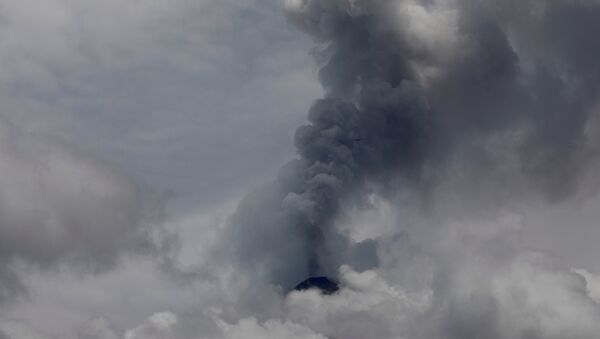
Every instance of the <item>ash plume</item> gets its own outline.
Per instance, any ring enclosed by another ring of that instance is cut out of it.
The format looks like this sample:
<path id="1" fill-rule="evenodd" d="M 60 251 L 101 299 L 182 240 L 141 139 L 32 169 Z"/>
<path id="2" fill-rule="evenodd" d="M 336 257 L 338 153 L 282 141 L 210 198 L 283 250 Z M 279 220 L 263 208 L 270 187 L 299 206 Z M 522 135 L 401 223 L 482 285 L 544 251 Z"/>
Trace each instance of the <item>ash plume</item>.
<path id="1" fill-rule="evenodd" d="M 347 248 L 347 240 L 331 227 L 339 211 L 341 199 L 349 193 L 357 190 L 369 179 L 384 179 L 399 172 L 409 176 L 419 176 L 423 158 L 424 137 L 427 126 L 428 108 L 418 84 L 413 79 L 414 75 L 402 53 L 393 46 L 386 44 L 389 33 L 382 27 L 380 33 L 373 35 L 370 30 L 379 28 L 365 16 L 354 17 L 347 13 L 332 11 L 327 23 L 328 32 L 314 32 L 319 38 L 328 39 L 332 44 L 320 53 L 331 58 L 319 73 L 327 93 L 326 97 L 315 102 L 309 113 L 309 124 L 301 127 L 296 131 L 295 142 L 300 158 L 286 166 L 268 192 L 255 193 L 260 197 L 251 196 L 242 203 L 233 223 L 244 228 L 240 234 L 240 256 L 252 260 L 263 260 L 278 252 L 286 260 L 262 266 L 272 270 L 274 282 L 288 287 L 311 275 L 334 274 Z M 324 10 L 317 2 L 309 4 L 306 15 Z M 301 20 L 300 13 L 289 13 L 292 21 Z M 258 243 L 266 245 L 256 253 Z"/>
<path id="2" fill-rule="evenodd" d="M 576 193 L 595 162 L 598 141 L 595 118 L 600 71 L 597 61 L 600 54 L 600 44 L 594 38 L 575 43 L 579 36 L 586 36 L 600 28 L 600 4 L 592 1 L 513 1 L 323 0 L 289 0 L 286 5 L 286 14 L 293 25 L 313 37 L 318 45 L 313 52 L 319 68 L 318 77 L 325 91 L 324 97 L 313 104 L 308 117 L 308 124 L 297 129 L 294 139 L 299 157 L 284 167 L 275 181 L 244 199 L 232 219 L 228 237 L 242 266 L 267 277 L 273 283 L 287 288 L 309 276 L 334 274 L 340 265 L 351 261 L 353 251 L 369 251 L 369 244 L 354 243 L 334 225 L 343 202 L 349 199 L 359 203 L 369 190 L 414 190 L 425 205 L 435 201 L 435 187 L 457 169 L 462 173 L 463 187 L 471 194 L 486 192 L 490 200 L 513 201 L 521 196 L 538 197 L 557 202 Z M 376 265 L 376 259 L 364 266 Z"/>

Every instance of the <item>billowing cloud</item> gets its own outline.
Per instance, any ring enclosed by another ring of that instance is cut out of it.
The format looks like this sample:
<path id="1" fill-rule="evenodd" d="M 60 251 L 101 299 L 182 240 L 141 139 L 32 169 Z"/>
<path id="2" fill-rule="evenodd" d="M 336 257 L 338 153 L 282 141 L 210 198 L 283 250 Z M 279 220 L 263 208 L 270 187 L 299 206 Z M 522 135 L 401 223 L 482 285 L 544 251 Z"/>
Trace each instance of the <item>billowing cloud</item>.
<path id="1" fill-rule="evenodd" d="M 310 338 L 313 333 L 329 338 L 470 338 L 538 338 L 555 339 L 567 337 L 580 338 L 594 338 L 599 329 L 600 305 L 594 300 L 595 276 L 585 272 L 575 273 L 556 263 L 547 253 L 514 249 L 514 238 L 520 231 L 519 221 L 512 216 L 500 220 L 474 223 L 458 222 L 445 225 L 438 235 L 424 244 L 402 237 L 381 242 L 379 248 L 382 263 L 379 268 L 358 272 L 347 266 L 341 266 L 338 276 L 341 290 L 332 295 L 325 295 L 316 290 L 294 291 L 285 296 L 282 308 L 276 317 L 258 322 L 264 331 L 274 324 L 306 330 L 305 337 Z M 236 327 L 255 328 L 257 319 L 245 318 Z M 278 332 L 274 329 L 264 334 Z"/>
<path id="2" fill-rule="evenodd" d="M 170 330 L 177 322 L 177 316 L 170 312 L 163 312 L 154 314 L 145 321 L 144 323 L 137 327 L 126 332 L 124 338 L 127 339 L 169 339 L 170 335 L 169 334 Z"/>

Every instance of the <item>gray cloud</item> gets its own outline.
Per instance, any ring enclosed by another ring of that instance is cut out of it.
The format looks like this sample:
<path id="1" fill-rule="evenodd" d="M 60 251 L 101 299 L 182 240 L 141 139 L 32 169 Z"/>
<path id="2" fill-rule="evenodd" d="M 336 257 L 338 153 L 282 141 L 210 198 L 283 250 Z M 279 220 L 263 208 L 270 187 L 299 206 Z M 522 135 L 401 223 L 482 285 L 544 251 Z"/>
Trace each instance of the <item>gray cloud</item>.
<path id="1" fill-rule="evenodd" d="M 145 243 L 146 220 L 137 220 L 143 216 L 132 210 L 133 225 L 118 224 L 110 214 L 125 211 L 132 206 L 118 206 L 119 196 L 131 193 L 131 205 L 138 209 L 146 197 L 139 189 L 148 186 L 161 199 L 175 197 L 176 201 L 169 201 L 177 219 L 180 208 L 202 213 L 271 174 L 286 159 L 293 148 L 289 131 L 301 121 L 312 97 L 318 94 L 319 86 L 313 79 L 306 39 L 286 25 L 278 4 L 268 1 L 196 1 L 144 2 L 94 1 L 83 4 L 67 0 L 52 0 L 40 5 L 2 1 L 0 62 L 7 71 L 0 76 L 1 116 L 15 123 L 15 129 L 31 131 L 24 139 L 35 139 L 30 143 L 45 143 L 50 139 L 66 140 L 65 144 L 76 144 L 78 151 L 60 142 L 53 146 L 79 158 L 107 167 L 107 178 L 97 179 L 92 168 L 89 179 L 101 187 L 120 187 L 114 194 L 114 212 L 102 203 L 86 203 L 87 197 L 81 196 L 81 203 L 94 212 L 80 232 L 59 238 L 51 257 L 43 257 L 18 245 L 13 248 L 29 258 L 2 263 L 2 286 L 9 296 L 29 289 L 31 299 L 23 298 L 0 311 L 0 319 L 24 318 L 58 338 L 72 338 L 79 324 L 89 318 L 105 315 L 115 319 L 116 329 L 131 328 L 152 311 L 161 311 L 163 302 L 186 304 L 194 297 L 173 298 L 172 289 L 189 290 L 164 280 L 163 274 L 138 262 L 149 258 L 128 257 L 124 267 L 108 272 L 123 254 L 150 250 Z M 145 280 L 144 286 L 160 286 L 152 293 L 139 290 L 139 280 Z M 103 275 L 79 276 L 81 270 L 103 271 Z M 208 238 L 197 226 L 192 232 L 195 238 Z M 89 239 L 97 229 L 107 239 Z M 51 275 L 38 272 L 37 267 L 51 268 Z M 85 219 L 85 213 L 64 210 L 64 214 L 75 213 Z M 188 321 L 191 330 L 200 322 Z M 85 252 L 86 240 L 90 244 L 90 252 Z M 135 185 L 122 172 L 135 178 Z M 233 142 L 233 135 L 244 140 Z M 113 183 L 112 174 L 119 178 Z"/>
<path id="2" fill-rule="evenodd" d="M 52 0 L 42 6 L 2 1 L 5 14 L 0 20 L 6 38 L 0 50 L 1 63 L 8 71 L 0 77 L 2 103 L 0 115 L 7 116 L 19 126 L 63 138 L 124 168 L 139 180 L 157 190 L 181 199 L 187 208 L 218 203 L 248 189 L 252 181 L 268 179 L 280 164 L 288 159 L 293 149 L 289 131 L 302 121 L 311 99 L 319 94 L 319 86 L 313 80 L 307 41 L 297 32 L 286 26 L 278 4 L 271 1 L 197 1 L 145 2 L 93 1 L 83 4 L 62 0 Z M 231 135 L 237 135 L 244 142 L 231 142 Z"/>
<path id="3" fill-rule="evenodd" d="M 22 265 L 46 269 L 65 263 L 72 263 L 86 270 L 98 272 L 116 265 L 121 253 L 148 253 L 155 249 L 154 237 L 151 220 L 144 220 L 144 204 L 141 190 L 126 175 L 107 164 L 62 143 L 23 131 L 11 124 L 2 122 L 0 126 L 0 152 L 2 177 L 0 181 L 0 249 L 1 300 L 12 298 L 16 292 L 23 291 L 24 287 L 17 273 Z"/>
<path id="4" fill-rule="evenodd" d="M 304 43 L 297 40 L 285 43 L 296 32 L 273 29 L 284 18 L 275 14 L 276 5 L 271 3 L 240 4 L 235 1 L 216 3 L 210 1 L 157 3 L 124 3 L 116 1 L 100 1 L 83 4 L 58 0 L 39 5 L 4 2 L 1 21 L 5 38 L 0 49 L 0 61 L 8 71 L 0 77 L 2 102 L 1 115 L 22 129 L 57 138 L 77 145 L 81 152 L 59 143 L 53 147 L 106 169 L 106 178 L 86 178 L 99 187 L 119 186 L 113 197 L 98 204 L 74 197 L 73 208 L 68 223 L 86 224 L 82 233 L 57 236 L 57 243 L 51 245 L 42 244 L 43 233 L 27 246 L 13 242 L 10 250 L 48 267 L 67 260 L 76 261 L 100 270 L 113 265 L 122 247 L 144 247 L 142 235 L 140 189 L 117 170 L 93 158 L 98 156 L 122 167 L 140 183 L 158 191 L 188 197 L 186 204 L 219 201 L 248 184 L 245 174 L 254 175 L 270 163 L 277 164 L 285 157 L 290 144 L 271 140 L 290 140 L 289 133 L 283 132 L 268 138 L 249 138 L 245 143 L 231 144 L 229 135 L 241 135 L 240 130 L 260 129 L 259 134 L 267 135 L 267 125 L 231 112 L 241 111 L 272 116 L 271 101 L 256 102 L 255 96 L 271 96 L 271 92 L 292 92 L 300 98 L 318 88 L 309 81 L 311 76 L 305 50 L 301 54 L 292 52 Z M 8 294 L 23 287 L 11 268 L 2 271 L 2 286 Z M 284 99 L 281 104 L 291 105 L 290 112 L 276 124 L 293 126 L 291 114 L 305 109 L 308 101 Z M 247 156 L 259 149 L 266 149 L 262 160 Z M 44 218 L 26 210 L 18 218 Z M 238 20 L 229 20 L 231 12 L 247 13 Z M 62 187 L 49 187 L 47 195 L 60 194 Z M 272 50 L 271 58 L 258 57 L 258 51 Z M 235 159 L 245 157 L 247 169 L 242 169 Z M 119 229 L 124 232 L 119 237 L 105 243 Z M 38 196 L 37 187 L 32 186 L 27 194 Z M 30 143 L 46 143 L 45 138 L 36 137 Z M 131 213 L 119 221 L 117 213 Z M 235 92 L 236 101 L 224 89 Z M 42 164 L 48 160 L 41 156 L 36 160 Z M 212 127 L 214 123 L 222 127 L 218 132 Z M 12 265 L 7 258 L 3 268 Z M 230 181 L 226 188 L 219 183 Z M 36 159 L 37 153 L 26 156 Z M 34 220 L 41 225 L 47 221 Z"/>

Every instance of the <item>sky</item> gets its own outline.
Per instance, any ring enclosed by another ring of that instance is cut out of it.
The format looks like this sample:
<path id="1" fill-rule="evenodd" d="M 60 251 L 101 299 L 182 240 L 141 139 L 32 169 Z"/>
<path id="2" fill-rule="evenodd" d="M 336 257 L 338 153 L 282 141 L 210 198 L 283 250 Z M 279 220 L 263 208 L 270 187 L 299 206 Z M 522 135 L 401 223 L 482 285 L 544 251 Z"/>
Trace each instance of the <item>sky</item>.
<path id="1" fill-rule="evenodd" d="M 595 338 L 600 330 L 600 251 L 598 157 L 600 146 L 600 45 L 594 34 L 600 29 L 600 3 L 595 0 L 244 0 L 49 0 L 42 2 L 0 0 L 0 263 L 0 339 L 202 339 L 283 338 L 524 339 Z M 316 290 L 292 291 L 293 287 L 310 276 L 326 276 L 338 282 L 341 290 L 330 296 Z"/>

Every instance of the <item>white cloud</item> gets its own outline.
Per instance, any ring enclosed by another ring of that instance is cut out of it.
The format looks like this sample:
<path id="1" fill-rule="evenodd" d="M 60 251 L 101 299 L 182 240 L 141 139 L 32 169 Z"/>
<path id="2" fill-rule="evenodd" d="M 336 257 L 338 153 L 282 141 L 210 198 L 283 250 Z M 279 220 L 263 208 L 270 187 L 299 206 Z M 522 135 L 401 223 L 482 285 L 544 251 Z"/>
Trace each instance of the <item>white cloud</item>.
<path id="1" fill-rule="evenodd" d="M 588 296 L 596 302 L 600 304 L 600 276 L 590 272 L 584 269 L 575 269 L 574 272 L 580 275 L 585 278 L 586 289 Z"/>
<path id="2" fill-rule="evenodd" d="M 161 313 L 156 313 L 151 316 L 142 324 L 137 327 L 127 331 L 124 336 L 124 339 L 170 339 L 170 332 L 173 326 L 177 323 L 177 319 L 176 315 L 170 312 L 159 312 Z"/>
<path id="3" fill-rule="evenodd" d="M 255 318 L 248 318 L 242 320 L 235 325 L 231 325 L 221 322 L 220 325 L 224 333 L 226 339 L 278 339 L 282 338 L 291 339 L 325 339 L 326 337 L 315 333 L 311 330 L 303 326 L 287 321 L 282 322 L 277 320 L 270 320 L 261 324 Z"/>

